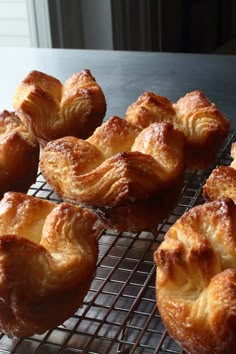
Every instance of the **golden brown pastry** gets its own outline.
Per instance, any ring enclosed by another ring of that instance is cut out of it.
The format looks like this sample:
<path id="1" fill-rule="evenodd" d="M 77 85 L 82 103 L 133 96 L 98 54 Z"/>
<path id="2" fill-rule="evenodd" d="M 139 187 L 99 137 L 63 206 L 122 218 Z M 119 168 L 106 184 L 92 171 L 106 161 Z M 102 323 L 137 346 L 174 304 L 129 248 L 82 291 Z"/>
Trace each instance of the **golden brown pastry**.
<path id="1" fill-rule="evenodd" d="M 166 98 L 151 92 L 146 92 L 138 98 L 138 100 L 129 107 L 128 107 L 125 118 L 130 123 L 135 124 L 143 128 L 155 122 L 169 122 L 173 124 L 175 128 L 183 132 L 186 138 L 185 153 L 185 161 L 187 168 L 205 168 L 210 164 L 214 162 L 218 151 L 229 131 L 229 122 L 218 110 L 215 105 L 208 100 L 201 91 L 193 91 L 180 98 L 177 103 L 173 104 Z"/>
<path id="2" fill-rule="evenodd" d="M 91 74 L 89 70 L 84 70 L 73 75 L 63 84 L 55 78 L 39 71 L 31 71 L 28 75 L 20 84 L 17 88 L 13 100 L 13 105 L 22 120 L 32 131 L 40 143 L 43 147 L 48 141 L 69 135 L 87 139 L 102 122 L 106 111 L 106 104 L 104 95 L 101 88 Z"/>
<path id="3" fill-rule="evenodd" d="M 186 150 L 186 165 L 195 168 L 205 168 L 211 163 L 215 162 L 218 151 L 229 131 L 229 122 L 219 111 L 216 106 L 205 97 L 201 91 L 195 91 L 186 95 L 173 105 L 177 115 L 176 125 L 185 135 L 187 139 Z"/>
<path id="4" fill-rule="evenodd" d="M 169 122 L 174 124 L 176 117 L 176 113 L 172 105 L 171 101 L 168 100 L 168 98 L 159 95 L 152 92 L 145 92 L 138 97 L 137 101 L 130 105 L 127 110 L 125 115 L 125 119 L 129 122 L 144 128 L 148 127 L 150 124 L 158 122 Z"/>
<path id="5" fill-rule="evenodd" d="M 84 296 L 88 290 L 96 265 L 98 253 L 98 243 L 96 238 L 101 231 L 101 227 L 95 215 L 90 210 L 64 203 L 57 205 L 48 201 L 24 194 L 11 192 L 5 194 L 0 203 L 0 270 L 1 274 L 0 283 L 0 330 L 9 335 L 20 337 L 29 336 L 35 333 L 41 333 L 58 325 L 74 313 L 81 304 Z"/>
<path id="6" fill-rule="evenodd" d="M 203 195 L 207 201 L 212 201 L 217 199 L 226 198 L 231 198 L 236 204 L 236 166 L 235 162 L 236 154 L 236 143 L 233 143 L 231 149 L 231 155 L 233 160 L 230 166 L 219 166 L 214 169 L 206 181 L 203 187 Z"/>
<path id="7" fill-rule="evenodd" d="M 173 129 L 172 125 L 168 123 L 156 123 L 142 130 L 122 119 L 114 116 L 96 130 L 87 141 L 73 137 L 66 137 L 49 142 L 42 153 L 40 164 L 41 171 L 44 177 L 54 190 L 61 198 L 77 203 L 82 203 L 100 211 L 99 216 L 103 215 L 111 226 L 114 221 L 114 227 L 119 228 L 115 224 L 114 217 L 120 218 L 116 214 L 120 211 L 122 215 L 125 209 L 126 215 L 130 214 L 130 210 L 139 209 L 142 202 L 146 206 L 149 201 L 158 200 L 160 210 L 160 196 L 168 195 L 172 188 L 178 189 L 183 180 L 184 162 L 183 152 L 185 139 L 181 133 Z M 121 229 L 126 228 L 130 230 L 136 230 L 134 223 L 123 219 Z M 155 211 L 155 221 L 158 222 L 158 216 Z M 145 215 L 144 217 L 142 224 L 145 224 Z M 174 204 L 169 201 L 169 205 Z"/>
<path id="8" fill-rule="evenodd" d="M 160 246 L 155 253 L 154 258 L 157 264 L 156 288 L 157 304 L 163 321 L 169 333 L 189 354 L 234 354 L 236 345 L 235 331 L 236 327 L 236 207 L 232 200 L 226 199 L 207 203 L 193 208 L 180 218 L 169 230 Z"/>
<path id="9" fill-rule="evenodd" d="M 26 128 L 22 123 L 18 116 L 13 112 L 9 112 L 5 110 L 0 115 L 0 199 L 6 191 L 10 191 L 27 192 L 31 185 L 36 181 L 39 159 L 39 146 L 36 139 L 34 137 Z"/>

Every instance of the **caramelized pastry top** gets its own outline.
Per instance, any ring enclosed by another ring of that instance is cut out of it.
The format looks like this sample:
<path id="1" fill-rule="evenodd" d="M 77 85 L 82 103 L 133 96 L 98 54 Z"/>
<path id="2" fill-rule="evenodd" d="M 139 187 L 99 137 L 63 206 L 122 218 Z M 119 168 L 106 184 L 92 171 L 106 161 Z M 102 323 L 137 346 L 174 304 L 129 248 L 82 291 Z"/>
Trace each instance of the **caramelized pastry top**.
<path id="1" fill-rule="evenodd" d="M 70 135 L 76 136 L 84 139 L 90 136 L 97 126 L 101 124 L 106 112 L 106 104 L 104 95 L 101 88 L 91 74 L 89 70 L 84 70 L 73 75 L 63 84 L 55 78 L 42 72 L 34 71 L 30 72 L 26 78 L 18 86 L 13 99 L 13 105 L 23 122 L 30 128 L 43 147 L 49 141 L 63 136 Z"/>
<path id="2" fill-rule="evenodd" d="M 169 122 L 173 124 L 175 128 L 181 131 L 186 136 L 185 159 L 187 168 L 205 168 L 215 161 L 217 152 L 224 139 L 227 135 L 229 130 L 229 122 L 218 110 L 215 105 L 208 100 L 201 91 L 193 91 L 178 100 L 174 105 L 166 98 L 151 92 L 146 92 L 139 97 L 137 101 L 128 107 L 125 117 L 126 120 L 143 128 L 155 122 Z M 205 152 L 207 148 L 208 153 Z"/>
<path id="3" fill-rule="evenodd" d="M 39 147 L 37 141 L 31 133 L 27 129 L 16 114 L 5 110 L 0 115 L 0 197 L 2 197 L 4 193 L 11 190 L 14 191 L 27 192 L 30 186 L 35 182 L 38 170 L 39 156 Z"/>
<path id="4" fill-rule="evenodd" d="M 152 92 L 145 92 L 138 97 L 137 101 L 129 106 L 126 112 L 125 119 L 129 122 L 133 124 L 137 125 L 143 128 L 145 128 L 153 123 L 160 122 L 169 122 L 174 124 L 176 117 L 176 113 L 173 107 L 171 102 L 165 97 L 159 95 Z"/>
<path id="5" fill-rule="evenodd" d="M 163 242 L 155 253 L 155 260 L 158 266 L 156 279 L 157 301 L 158 307 L 163 320 L 169 332 L 183 347 L 186 351 L 193 354 L 228 353 L 233 354 L 236 343 L 235 335 L 236 321 L 236 207 L 230 199 L 211 202 L 193 208 L 180 218 L 168 231 Z"/>
<path id="6" fill-rule="evenodd" d="M 4 110 L 0 115 L 0 138 L 2 143 L 3 143 L 8 139 L 13 139 L 11 138 L 17 135 L 19 136 L 30 145 L 34 146 L 37 145 L 37 144 L 34 137 L 27 129 L 22 123 L 20 119 L 14 112 L 10 112 L 6 110 Z"/>
<path id="7" fill-rule="evenodd" d="M 219 111 L 214 104 L 205 97 L 201 91 L 194 91 L 187 94 L 183 97 L 178 100 L 177 103 L 173 104 L 176 114 L 176 121 L 175 125 L 179 128 L 192 143 L 198 143 L 196 144 L 204 143 L 208 139 L 215 134 L 226 136 L 228 132 L 229 128 L 229 122 Z"/>
<path id="8" fill-rule="evenodd" d="M 214 169 L 206 181 L 203 187 L 203 194 L 206 200 L 210 201 L 223 198 L 231 198 L 236 204 L 236 165 L 235 161 L 236 155 L 236 143 L 233 143 L 231 149 L 231 155 L 233 159 L 230 166 L 219 166 Z"/>
<path id="9" fill-rule="evenodd" d="M 184 167 L 184 159 L 183 155 L 184 137 L 181 133 L 173 129 L 172 125 L 168 123 L 154 124 L 141 131 L 137 127 L 118 117 L 112 117 L 94 132 L 93 136 L 86 141 L 72 137 L 65 137 L 48 143 L 42 154 L 40 165 L 43 176 L 54 189 L 62 198 L 95 206 L 115 206 L 148 198 L 168 187 L 182 176 Z"/>
<path id="10" fill-rule="evenodd" d="M 113 116 L 107 121 L 95 130 L 94 134 L 86 140 L 93 145 L 99 150 L 100 150 L 103 156 L 103 159 L 106 159 L 120 152 L 130 151 L 135 139 L 141 131 L 142 129 L 137 126 L 128 123 L 123 119 L 117 116 Z"/>

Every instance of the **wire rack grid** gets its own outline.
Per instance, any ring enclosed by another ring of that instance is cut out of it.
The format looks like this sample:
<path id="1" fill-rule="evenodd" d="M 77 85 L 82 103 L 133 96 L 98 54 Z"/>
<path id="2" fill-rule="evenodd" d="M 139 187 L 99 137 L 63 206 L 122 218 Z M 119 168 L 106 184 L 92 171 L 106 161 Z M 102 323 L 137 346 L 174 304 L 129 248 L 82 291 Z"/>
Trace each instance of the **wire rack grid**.
<path id="1" fill-rule="evenodd" d="M 153 259 L 153 254 L 161 242 L 167 230 L 180 216 L 193 206 L 203 203 L 202 193 L 202 186 L 214 167 L 203 172 L 195 171 L 186 173 L 184 186 L 176 208 L 158 227 L 154 232 L 144 231 L 136 234 L 128 233 L 119 234 L 108 230 L 103 232 L 99 239 L 99 258 L 96 274 L 82 305 L 72 317 L 56 328 L 49 331 L 42 335 L 36 335 L 29 338 L 19 339 L 12 339 L 0 333 L 0 353 L 12 353 L 25 354 L 32 353 L 49 354 L 60 353 L 67 354 L 71 353 L 122 354 L 179 354 L 184 353 L 180 346 L 169 336 L 162 322 L 156 306 L 155 291 L 155 277 L 156 269 Z M 39 173 L 36 183 L 30 189 L 29 194 L 56 202 L 61 202 Z M 232 142 L 236 140 L 236 131 L 231 131 L 224 145 L 219 154 L 217 164 L 227 165 L 231 162 L 230 151 Z"/>

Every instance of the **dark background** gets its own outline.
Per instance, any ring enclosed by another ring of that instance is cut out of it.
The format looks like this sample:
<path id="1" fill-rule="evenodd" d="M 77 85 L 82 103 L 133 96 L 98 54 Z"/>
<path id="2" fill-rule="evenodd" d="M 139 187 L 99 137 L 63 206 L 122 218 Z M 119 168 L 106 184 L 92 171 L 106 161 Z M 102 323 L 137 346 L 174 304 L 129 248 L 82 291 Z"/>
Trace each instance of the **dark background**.
<path id="1" fill-rule="evenodd" d="M 178 1 L 167 0 L 155 1 L 157 0 L 144 1 L 140 0 L 134 1 L 113 0 L 112 4 L 114 49 L 141 50 L 146 50 L 157 51 L 210 53 L 225 50 L 236 52 L 236 30 L 235 20 L 236 2 L 232 0 L 176 0 Z"/>
<path id="2" fill-rule="evenodd" d="M 113 50 L 142 51 L 178 52 L 195 53 L 211 53 L 236 54 L 236 0 L 111 0 L 110 4 L 111 12 L 112 30 Z M 53 47 L 61 47 L 60 38 L 64 48 L 83 48 L 83 35 L 80 24 L 82 19 L 81 2 L 77 0 L 50 0 L 49 5 L 52 33 L 52 39 Z M 96 17 L 96 12 L 91 5 L 91 14 Z M 60 13 L 54 9 L 60 4 Z M 106 15 L 103 20 L 106 21 Z"/>

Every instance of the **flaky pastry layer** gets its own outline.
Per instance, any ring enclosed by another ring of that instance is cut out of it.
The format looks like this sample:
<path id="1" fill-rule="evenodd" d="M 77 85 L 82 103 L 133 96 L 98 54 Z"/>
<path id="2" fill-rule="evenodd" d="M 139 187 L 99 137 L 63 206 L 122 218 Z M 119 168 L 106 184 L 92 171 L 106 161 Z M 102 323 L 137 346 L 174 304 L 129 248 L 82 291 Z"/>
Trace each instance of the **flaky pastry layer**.
<path id="1" fill-rule="evenodd" d="M 183 132 L 186 138 L 185 153 L 185 163 L 188 168 L 205 168 L 210 164 L 214 163 L 219 149 L 229 131 L 229 121 L 222 115 L 214 104 L 207 99 L 201 91 L 197 90 L 187 94 L 183 97 L 173 104 L 166 98 L 158 95 L 152 92 L 145 92 L 132 104 L 128 108 L 126 112 L 125 119 L 129 122 L 144 128 L 155 122 L 169 122 L 173 124 L 175 128 Z"/>
<path id="2" fill-rule="evenodd" d="M 102 90 L 89 70 L 84 70 L 73 75 L 63 84 L 54 77 L 38 71 L 32 71 L 27 76 L 19 85 L 16 90 L 13 100 L 13 106 L 17 113 L 25 124 L 29 127 L 40 143 L 43 147 L 49 141 L 65 136 L 70 135 L 76 136 L 85 139 L 91 135 L 97 126 L 101 124 L 106 112 L 106 101 Z"/>
<path id="3" fill-rule="evenodd" d="M 96 265 L 98 253 L 98 246 L 96 238 L 101 231 L 101 227 L 95 215 L 90 210 L 64 203 L 57 205 L 51 202 L 27 195 L 13 192 L 6 193 L 0 203 L 0 326 L 0 330 L 11 336 L 23 337 L 37 333 L 41 333 L 56 326 L 73 314 L 80 305 L 89 287 Z"/>
<path id="4" fill-rule="evenodd" d="M 235 332 L 236 324 L 236 207 L 230 198 L 207 203 L 193 208 L 180 218 L 167 232 L 164 239 L 154 256 L 157 266 L 156 287 L 157 303 L 162 319 L 170 334 L 188 353 L 195 354 L 231 354 L 235 353 L 236 341 Z"/>
<path id="5" fill-rule="evenodd" d="M 6 191 L 27 192 L 31 185 L 36 181 L 39 159 L 39 146 L 37 141 L 31 133 L 27 129 L 15 113 L 5 110 L 0 115 L 0 199 Z"/>
<path id="6" fill-rule="evenodd" d="M 231 198 L 236 204 L 236 164 L 235 160 L 236 156 L 236 143 L 233 143 L 231 149 L 231 155 L 233 159 L 229 166 L 219 166 L 214 169 L 206 181 L 203 187 L 203 195 L 207 201 L 212 201 L 217 199 L 226 198 Z"/>
<path id="7" fill-rule="evenodd" d="M 180 132 L 174 130 L 172 125 L 168 123 L 153 124 L 139 133 L 138 129 L 119 117 L 112 117 L 105 123 L 86 141 L 72 137 L 65 137 L 48 143 L 41 155 L 40 167 L 42 174 L 58 195 L 63 198 L 97 207 L 112 207 L 146 199 L 155 195 L 175 182 L 182 176 L 184 167 L 183 160 L 183 152 L 184 138 Z"/>

